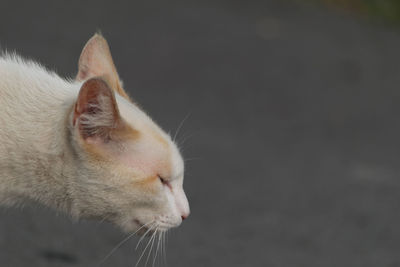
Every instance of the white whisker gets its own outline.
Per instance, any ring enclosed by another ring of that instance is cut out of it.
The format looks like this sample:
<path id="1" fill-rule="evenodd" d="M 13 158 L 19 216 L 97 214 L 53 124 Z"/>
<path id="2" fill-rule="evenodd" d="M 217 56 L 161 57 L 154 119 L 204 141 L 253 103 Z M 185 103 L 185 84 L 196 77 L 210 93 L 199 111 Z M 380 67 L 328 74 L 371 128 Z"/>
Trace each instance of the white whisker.
<path id="1" fill-rule="evenodd" d="M 163 240 L 164 246 L 164 261 L 166 265 L 167 262 L 167 251 L 166 253 L 167 249 L 166 240 L 168 231 L 166 231 L 164 235 L 164 242 Z"/>
<path id="2" fill-rule="evenodd" d="M 149 228 L 143 235 L 138 242 L 138 243 L 135 248 L 135 250 L 138 248 L 141 242 L 147 234 L 153 227 L 154 226 L 156 225 L 153 225 L 150 227 Z"/>
<path id="3" fill-rule="evenodd" d="M 158 227 L 154 232 L 152 238 L 151 246 L 146 260 L 145 265 L 146 267 L 148 262 L 148 261 L 152 251 L 156 235 L 157 235 L 157 233 Z"/>
<path id="4" fill-rule="evenodd" d="M 152 266 L 154 267 L 155 261 L 156 261 L 159 248 L 160 244 L 160 241 L 162 233 L 161 231 L 158 236 L 157 245 L 154 258 L 153 261 L 153 262 Z"/>
<path id="5" fill-rule="evenodd" d="M 108 214 L 104 216 L 103 217 L 98 223 L 99 224 L 103 223 L 103 222 L 112 216 L 112 214 Z"/>
<path id="6" fill-rule="evenodd" d="M 190 111 L 184 118 L 179 125 L 176 131 L 172 140 L 175 142 L 176 138 L 179 133 L 179 132 L 182 127 L 184 123 L 191 114 Z"/>
<path id="7" fill-rule="evenodd" d="M 131 234 L 130 234 L 120 242 L 104 257 L 99 264 L 99 266 L 107 260 L 116 250 L 126 242 L 134 235 L 140 230 L 147 225 L 155 221 L 153 221 L 149 222 L 149 223 L 142 226 L 134 232 Z"/>
<path id="8" fill-rule="evenodd" d="M 162 235 L 162 242 L 161 246 L 162 250 L 160 251 L 162 251 L 161 256 L 162 256 L 161 260 L 163 261 L 164 265 L 166 265 L 166 261 L 165 246 L 165 233 L 167 232 L 163 232 Z"/>
<path id="9" fill-rule="evenodd" d="M 137 267 L 137 266 L 142 258 L 151 242 L 152 238 L 154 235 L 154 233 L 151 238 L 149 240 L 145 248 L 139 258 L 135 266 L 136 267 Z"/>
<path id="10" fill-rule="evenodd" d="M 194 133 L 191 133 L 183 136 L 182 140 L 179 141 L 178 144 L 180 148 L 182 148 L 186 141 L 193 137 L 194 135 Z"/>

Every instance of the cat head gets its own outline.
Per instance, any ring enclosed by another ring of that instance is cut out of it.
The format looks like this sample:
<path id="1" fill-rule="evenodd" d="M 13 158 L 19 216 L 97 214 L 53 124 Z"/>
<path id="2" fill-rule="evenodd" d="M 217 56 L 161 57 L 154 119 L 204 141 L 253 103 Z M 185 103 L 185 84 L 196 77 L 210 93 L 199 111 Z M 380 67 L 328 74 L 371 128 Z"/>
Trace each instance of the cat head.
<path id="1" fill-rule="evenodd" d="M 136 105 L 132 101 L 123 89 L 106 41 L 101 35 L 95 34 L 88 42 L 82 51 L 79 61 L 79 71 L 76 78 L 80 85 L 80 91 L 72 110 L 69 118 L 72 146 L 77 158 L 77 164 L 81 172 L 72 185 L 75 202 L 73 203 L 72 212 L 78 217 L 89 217 L 107 220 L 114 223 L 127 232 L 135 231 L 142 227 L 142 232 L 149 228 L 163 230 L 178 226 L 189 214 L 189 205 L 183 189 L 184 163 L 178 149 L 170 137 L 158 126 Z"/>

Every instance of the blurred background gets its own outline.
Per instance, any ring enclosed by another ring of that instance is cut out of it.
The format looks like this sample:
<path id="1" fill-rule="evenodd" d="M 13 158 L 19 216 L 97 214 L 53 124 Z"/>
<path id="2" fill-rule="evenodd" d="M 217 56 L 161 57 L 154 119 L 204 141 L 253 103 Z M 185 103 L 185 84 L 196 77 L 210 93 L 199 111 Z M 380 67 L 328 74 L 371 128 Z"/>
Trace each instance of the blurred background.
<path id="1" fill-rule="evenodd" d="M 400 117 L 400 2 L 395 0 L 362 0 L 164 1 L 30 1 L 24 2 L 3 0 L 0 18 L 0 43 L 3 50 L 15 50 L 22 55 L 37 60 L 63 76 L 72 77 L 76 73 L 79 54 L 86 41 L 99 29 L 109 41 L 116 65 L 130 95 L 167 131 L 174 133 L 184 118 L 188 116 L 178 136 L 186 162 L 185 188 L 191 204 L 192 214 L 180 228 L 171 232 L 168 239 L 167 264 L 158 266 L 249 266 L 290 267 L 369 266 L 373 267 L 400 266 Z M 66 216 L 35 205 L 29 205 L 23 209 L 0 209 L 0 266 L 96 266 L 125 235 L 110 224 L 84 221 L 74 223 Z M 133 238 L 116 251 L 101 266 L 134 266 L 139 256 L 134 250 L 138 238 Z"/>

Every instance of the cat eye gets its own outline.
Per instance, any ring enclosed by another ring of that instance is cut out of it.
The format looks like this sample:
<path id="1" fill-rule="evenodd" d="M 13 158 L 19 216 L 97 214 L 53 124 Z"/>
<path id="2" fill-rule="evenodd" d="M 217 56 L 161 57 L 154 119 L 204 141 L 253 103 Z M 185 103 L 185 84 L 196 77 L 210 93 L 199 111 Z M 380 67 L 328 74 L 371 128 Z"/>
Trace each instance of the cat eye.
<path id="1" fill-rule="evenodd" d="M 159 175 L 158 176 L 158 177 L 162 183 L 163 184 L 165 185 L 168 184 L 168 181 L 164 178 Z"/>
<path id="2" fill-rule="evenodd" d="M 171 191 L 172 189 L 172 187 L 169 181 L 162 177 L 163 176 L 158 175 L 158 177 L 163 185 L 167 186 Z"/>

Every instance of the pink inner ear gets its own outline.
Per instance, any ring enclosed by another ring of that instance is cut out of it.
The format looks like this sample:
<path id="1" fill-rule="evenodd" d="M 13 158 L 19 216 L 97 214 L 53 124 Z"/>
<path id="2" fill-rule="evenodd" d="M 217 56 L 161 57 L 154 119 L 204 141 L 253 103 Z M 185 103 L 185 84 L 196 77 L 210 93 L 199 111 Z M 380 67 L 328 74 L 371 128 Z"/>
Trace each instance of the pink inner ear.
<path id="1" fill-rule="evenodd" d="M 113 91 L 108 86 L 106 82 L 99 78 L 92 78 L 83 84 L 77 99 L 75 106 L 73 118 L 73 126 L 79 118 L 79 129 L 81 134 L 84 139 L 91 137 L 97 137 L 104 138 L 109 136 L 109 132 L 113 130 L 120 118 L 116 102 Z"/>

